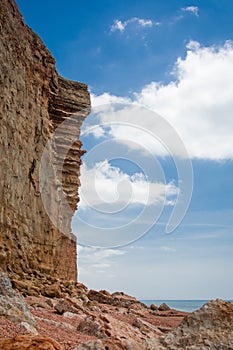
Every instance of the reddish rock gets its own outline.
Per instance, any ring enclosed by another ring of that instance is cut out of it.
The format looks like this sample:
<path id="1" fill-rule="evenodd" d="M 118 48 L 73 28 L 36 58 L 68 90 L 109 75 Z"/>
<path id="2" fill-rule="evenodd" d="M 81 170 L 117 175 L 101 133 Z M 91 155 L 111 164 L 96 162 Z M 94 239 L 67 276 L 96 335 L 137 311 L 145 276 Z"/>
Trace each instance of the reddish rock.
<path id="1" fill-rule="evenodd" d="M 150 308 L 152 311 L 157 311 L 158 310 L 158 306 L 154 305 L 156 304 L 152 304 L 151 303 Z"/>
<path id="2" fill-rule="evenodd" d="M 34 286 L 32 282 L 30 281 L 23 281 L 15 279 L 12 279 L 11 281 L 14 288 L 21 292 L 22 294 L 26 295 L 37 296 L 40 294 L 40 290 L 38 287 Z"/>
<path id="3" fill-rule="evenodd" d="M 142 319 L 138 318 L 136 318 L 133 322 L 133 324 L 132 325 L 140 329 L 140 330 L 143 334 L 147 334 L 149 338 L 150 336 L 152 339 L 155 334 L 160 336 L 163 335 L 163 332 L 153 325 L 146 321 Z"/>
<path id="4" fill-rule="evenodd" d="M 0 339 L 0 349 L 3 350 L 64 350 L 64 349 L 61 345 L 51 338 L 44 336 L 19 336 L 11 339 Z"/>
<path id="5" fill-rule="evenodd" d="M 105 294 L 104 293 L 99 291 L 99 292 L 94 290 L 90 290 L 87 295 L 90 300 L 93 301 L 98 301 L 96 302 L 101 303 L 112 304 L 112 299 L 113 299 L 111 295 L 109 296 Z"/>
<path id="6" fill-rule="evenodd" d="M 166 304 L 166 303 L 162 303 L 158 308 L 159 311 L 168 311 L 172 309 Z"/>
<path id="7" fill-rule="evenodd" d="M 104 290 L 100 290 L 99 292 L 105 295 L 106 295 L 106 296 L 111 298 L 112 297 L 111 293 L 107 292 L 109 291 Z"/>
<path id="8" fill-rule="evenodd" d="M 58 302 L 55 306 L 55 311 L 56 309 L 57 313 L 62 315 L 63 314 L 67 312 L 75 314 L 80 314 L 80 313 L 84 314 L 85 312 L 83 308 L 79 305 L 70 299 L 66 298 L 68 299 L 63 299 Z"/>
<path id="9" fill-rule="evenodd" d="M 90 290 L 87 295 L 89 299 L 93 301 L 97 301 L 99 303 L 107 304 L 118 307 L 127 308 L 128 308 L 135 304 L 141 305 L 143 307 L 148 308 L 144 304 L 136 300 L 136 298 L 127 295 L 122 292 L 116 292 L 111 295 L 111 294 L 105 291 L 100 291 Z"/>
<path id="10" fill-rule="evenodd" d="M 108 314 L 109 315 L 88 316 L 82 321 L 80 323 L 77 329 L 78 331 L 94 336 L 98 338 L 125 339 L 133 339 L 137 341 L 145 340 L 151 337 L 155 338 L 159 335 L 163 334 L 158 328 L 152 325 L 145 321 L 140 320 L 140 326 L 136 327 L 135 326 L 114 317 Z"/>
<path id="11" fill-rule="evenodd" d="M 78 328 L 77 326 L 77 331 L 99 338 L 106 338 L 107 336 L 105 333 L 104 324 L 100 319 L 92 316 L 86 316 L 85 319 L 80 322 Z"/>
<path id="12" fill-rule="evenodd" d="M 59 282 L 57 282 L 51 285 L 45 286 L 44 290 L 44 294 L 49 297 L 54 298 L 54 297 L 57 298 L 61 297 L 61 291 Z"/>

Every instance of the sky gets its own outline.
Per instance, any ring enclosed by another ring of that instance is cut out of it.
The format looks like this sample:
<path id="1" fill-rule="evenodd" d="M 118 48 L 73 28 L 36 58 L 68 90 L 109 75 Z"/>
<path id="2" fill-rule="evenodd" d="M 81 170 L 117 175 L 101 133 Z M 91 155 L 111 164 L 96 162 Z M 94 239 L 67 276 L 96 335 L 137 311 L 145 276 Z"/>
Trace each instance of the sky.
<path id="1" fill-rule="evenodd" d="M 83 158 L 79 209 L 73 220 L 73 230 L 78 238 L 78 258 L 79 280 L 94 289 L 121 290 L 142 299 L 211 299 L 216 298 L 233 299 L 233 285 L 231 277 L 233 270 L 233 189 L 232 185 L 233 163 L 233 2 L 229 0 L 169 0 L 121 1 L 105 0 L 88 2 L 73 0 L 61 1 L 32 1 L 16 0 L 27 24 L 39 34 L 55 58 L 58 72 L 66 78 L 87 83 L 91 93 L 93 110 L 82 126 L 81 139 L 87 152 Z"/>

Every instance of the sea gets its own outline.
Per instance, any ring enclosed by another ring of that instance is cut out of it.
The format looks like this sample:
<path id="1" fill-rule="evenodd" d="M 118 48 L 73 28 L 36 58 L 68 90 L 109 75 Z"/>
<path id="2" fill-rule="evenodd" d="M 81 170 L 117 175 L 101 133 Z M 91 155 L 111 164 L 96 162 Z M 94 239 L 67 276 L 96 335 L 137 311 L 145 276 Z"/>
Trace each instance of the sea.
<path id="1" fill-rule="evenodd" d="M 149 306 L 152 304 L 154 304 L 157 306 L 161 305 L 162 303 L 166 303 L 169 307 L 178 310 L 188 312 L 192 312 L 198 309 L 204 305 L 209 300 L 140 300 L 144 303 Z"/>

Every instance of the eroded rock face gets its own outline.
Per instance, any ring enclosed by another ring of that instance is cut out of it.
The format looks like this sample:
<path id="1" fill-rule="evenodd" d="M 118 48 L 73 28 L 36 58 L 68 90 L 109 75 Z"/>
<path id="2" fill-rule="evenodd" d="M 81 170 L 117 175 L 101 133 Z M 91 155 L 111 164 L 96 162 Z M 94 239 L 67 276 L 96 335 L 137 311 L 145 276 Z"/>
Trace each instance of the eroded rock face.
<path id="1" fill-rule="evenodd" d="M 60 77 L 56 72 L 54 59 L 37 35 L 25 25 L 14 0 L 1 0 L 0 9 L 0 149 L 1 164 L 0 169 L 0 265 L 15 281 L 30 278 L 39 279 L 46 275 L 75 281 L 77 277 L 76 258 L 76 243 L 75 238 L 71 233 L 71 220 L 78 203 L 79 170 L 81 162 L 80 158 L 83 153 L 81 149 L 81 143 L 78 139 L 80 127 L 89 110 L 82 111 L 90 107 L 90 97 L 85 84 L 68 81 Z M 77 139 L 70 149 L 65 159 L 62 174 L 63 190 L 59 189 L 55 180 L 57 176 L 57 166 L 61 164 L 60 149 L 68 151 L 66 136 L 70 133 L 70 129 L 65 129 L 64 136 L 58 139 L 55 148 L 51 147 L 48 160 L 51 165 L 51 174 L 48 174 L 49 187 L 48 200 L 53 197 L 59 202 L 61 190 L 69 204 L 70 209 L 65 216 L 61 208 L 56 209 L 56 215 L 63 228 L 63 232 L 53 225 L 45 210 L 41 197 L 39 185 L 39 169 L 41 156 L 47 141 L 53 134 L 56 127 L 69 117 L 78 112 L 76 123 Z"/>

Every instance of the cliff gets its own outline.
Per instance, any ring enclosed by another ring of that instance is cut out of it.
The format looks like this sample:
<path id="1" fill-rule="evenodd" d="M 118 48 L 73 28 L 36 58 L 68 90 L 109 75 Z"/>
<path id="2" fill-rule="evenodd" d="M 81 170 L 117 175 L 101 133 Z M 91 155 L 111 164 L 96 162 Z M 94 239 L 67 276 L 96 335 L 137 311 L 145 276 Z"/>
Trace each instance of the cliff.
<path id="1" fill-rule="evenodd" d="M 57 279 L 73 280 L 77 279 L 76 254 L 76 240 L 71 231 L 71 222 L 72 216 L 77 207 L 78 200 L 79 172 L 81 162 L 80 158 L 83 153 L 81 149 L 82 143 L 78 140 L 80 127 L 88 112 L 90 105 L 90 97 L 86 85 L 81 83 L 69 81 L 59 76 L 55 68 L 55 60 L 37 35 L 25 24 L 14 0 L 1 0 L 0 7 L 0 154 L 1 161 L 0 172 L 0 267 L 16 280 L 51 278 L 52 281 Z M 65 140 L 71 131 L 63 128 L 64 134 L 50 147 L 47 160 L 50 165 L 47 183 L 49 190 L 46 194 L 48 202 L 51 198 L 55 198 L 58 204 L 63 196 L 67 200 L 69 207 L 64 218 L 64 208 L 56 206 L 56 218 L 61 224 L 61 228 L 51 222 L 43 203 L 40 190 L 39 175 L 41 157 L 47 142 L 61 123 L 78 112 L 76 119 L 76 139 L 70 147 Z M 58 171 L 62 171 L 62 189 L 58 185 Z M 60 159 L 61 149 L 67 153 L 64 162 Z"/>

